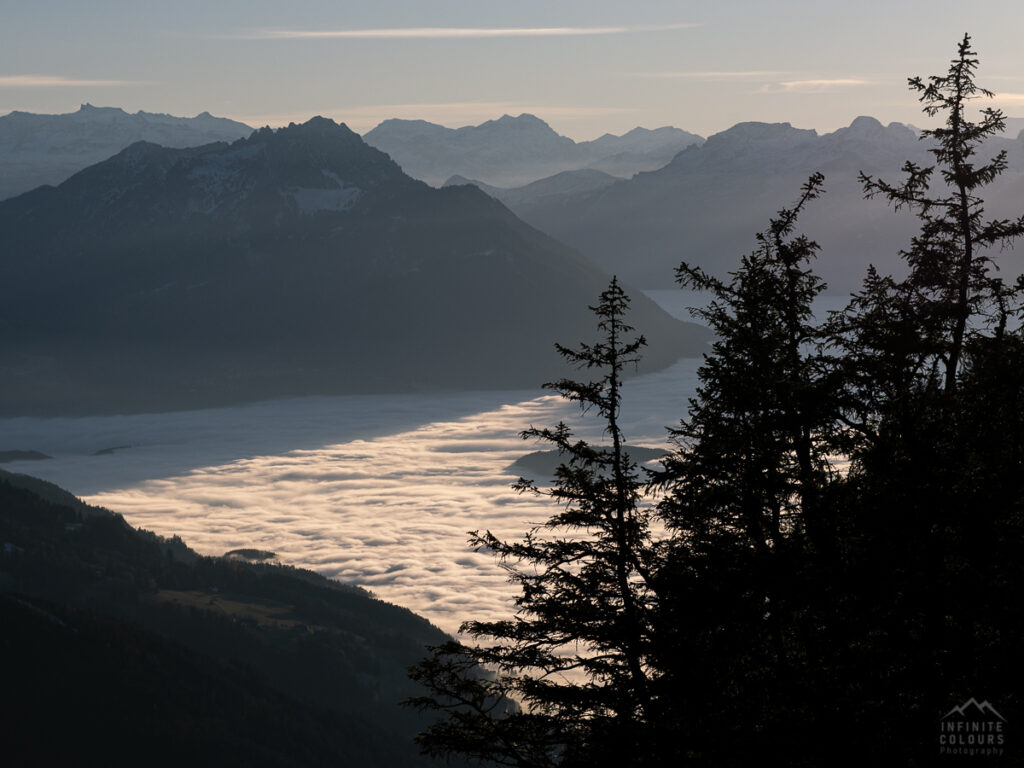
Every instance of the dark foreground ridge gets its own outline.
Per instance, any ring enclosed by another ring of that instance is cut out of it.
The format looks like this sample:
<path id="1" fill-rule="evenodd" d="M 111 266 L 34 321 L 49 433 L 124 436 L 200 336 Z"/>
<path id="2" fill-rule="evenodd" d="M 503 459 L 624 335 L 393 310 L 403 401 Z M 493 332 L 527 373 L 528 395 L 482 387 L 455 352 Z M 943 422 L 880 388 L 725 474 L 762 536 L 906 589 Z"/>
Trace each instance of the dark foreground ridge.
<path id="1" fill-rule="evenodd" d="M 293 568 L 198 556 L 179 539 L 166 539 L 132 528 L 117 514 L 84 504 L 48 483 L 0 471 L 0 656 L 3 666 L 4 765 L 89 765 L 426 766 L 411 740 L 425 721 L 397 703 L 416 692 L 405 670 L 422 657 L 424 644 L 441 642 L 444 633 L 409 611 L 377 600 L 366 592 Z"/>

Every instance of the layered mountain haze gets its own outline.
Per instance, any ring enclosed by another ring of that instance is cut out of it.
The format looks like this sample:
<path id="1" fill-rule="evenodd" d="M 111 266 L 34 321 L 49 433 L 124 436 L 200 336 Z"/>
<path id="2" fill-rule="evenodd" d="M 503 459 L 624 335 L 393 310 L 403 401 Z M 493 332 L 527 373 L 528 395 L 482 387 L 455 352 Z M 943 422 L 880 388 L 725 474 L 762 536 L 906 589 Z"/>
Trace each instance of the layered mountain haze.
<path id="1" fill-rule="evenodd" d="M 1010 139 L 1019 139 L 1021 131 L 1024 131 L 1024 117 L 1007 117 L 1005 120 L 1005 126 L 1004 137 Z"/>
<path id="2" fill-rule="evenodd" d="M 174 148 L 192 147 L 219 141 L 231 141 L 251 135 L 253 129 L 244 123 L 212 116 L 206 111 L 192 118 L 142 112 L 130 114 L 121 109 L 83 104 L 77 112 L 65 114 L 38 114 L 16 111 L 0 117 L 0 199 L 11 197 L 45 184 L 56 185 L 82 169 L 108 158 L 135 142 L 146 141 Z"/>
<path id="3" fill-rule="evenodd" d="M 582 170 L 565 171 L 528 184 L 522 187 L 508 188 L 496 187 L 474 179 L 468 179 L 459 175 L 452 176 L 444 183 L 444 187 L 470 184 L 480 189 L 511 208 L 527 210 L 535 206 L 556 206 L 563 201 L 575 202 L 581 198 L 599 192 L 614 184 L 622 179 L 594 169 L 581 169 Z"/>
<path id="4" fill-rule="evenodd" d="M 397 164 L 342 125 L 316 118 L 281 130 L 262 129 L 243 140 L 180 150 L 140 142 L 54 187 L 44 187 L 0 203 L 0 354 L 0 408 L 7 413 L 169 409 L 293 395 L 439 388 L 532 387 L 566 372 L 552 342 L 594 338 L 593 318 L 587 309 L 610 279 L 575 252 L 519 221 L 507 208 L 470 186 L 436 190 L 404 174 Z M 644 362 L 649 371 L 703 349 L 708 336 L 700 327 L 677 322 L 636 291 L 632 320 L 652 341 Z"/>
<path id="5" fill-rule="evenodd" d="M 671 287 L 675 269 L 683 259 L 723 277 L 739 257 L 756 247 L 755 236 L 778 209 L 793 202 L 812 171 L 824 172 L 826 194 L 809 207 L 800 225 L 822 248 L 817 268 L 835 293 L 857 288 L 868 264 L 875 264 L 882 272 L 900 272 L 899 250 L 908 246 L 918 224 L 912 215 L 894 214 L 883 200 L 865 200 L 857 175 L 862 171 L 898 183 L 905 160 L 930 166 L 934 159 L 914 129 L 895 122 L 885 126 L 872 117 L 858 117 L 848 127 L 823 135 L 782 123 L 741 123 L 679 153 L 666 167 L 619 182 L 566 189 L 557 176 L 515 189 L 484 190 L 501 200 L 527 222 L 578 249 L 597 264 L 644 288 Z M 990 215 L 1013 216 L 1024 189 L 1024 141 L 1002 138 L 987 143 L 987 156 L 1006 148 L 1010 169 L 995 185 Z M 1021 271 L 1011 258 L 1002 260 L 1011 275 Z"/>
<path id="6" fill-rule="evenodd" d="M 389 154 L 409 175 L 437 186 L 457 175 L 499 187 L 518 186 L 568 170 L 590 169 L 621 177 L 628 177 L 638 172 L 660 168 L 686 147 L 703 142 L 703 138 L 671 126 L 650 130 L 638 127 L 621 136 L 606 134 L 593 141 L 576 142 L 555 132 L 548 124 L 534 115 L 522 114 L 517 117 L 506 115 L 479 125 L 452 129 L 421 120 L 388 119 L 364 135 L 367 143 Z"/>

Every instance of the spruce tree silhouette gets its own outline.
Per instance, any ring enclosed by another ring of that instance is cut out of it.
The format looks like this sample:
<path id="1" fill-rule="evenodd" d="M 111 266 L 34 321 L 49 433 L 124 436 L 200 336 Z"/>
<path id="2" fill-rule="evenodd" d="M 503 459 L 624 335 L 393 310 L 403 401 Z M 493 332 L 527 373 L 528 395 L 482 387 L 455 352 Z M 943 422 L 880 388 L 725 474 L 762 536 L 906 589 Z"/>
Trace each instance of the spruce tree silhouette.
<path id="1" fill-rule="evenodd" d="M 912 209 L 921 221 L 921 229 L 903 255 L 910 271 L 905 281 L 888 283 L 873 281 L 863 296 L 899 308 L 915 324 L 912 330 L 919 340 L 912 362 L 915 367 L 929 372 L 947 391 L 955 390 L 971 318 L 985 312 L 996 325 L 1005 325 L 1007 319 L 1006 302 L 1014 297 L 1014 290 L 993 274 L 994 263 L 989 250 L 1024 234 L 1024 215 L 1015 220 L 985 219 L 981 189 L 994 181 L 1008 167 L 1006 150 L 999 151 L 990 161 L 975 163 L 982 141 L 1005 130 L 1005 117 L 1000 110 L 989 107 L 981 108 L 979 121 L 969 121 L 967 112 L 972 100 L 995 95 L 975 83 L 974 72 L 979 64 L 966 33 L 945 75 L 909 78 L 909 86 L 919 93 L 925 115 L 945 117 L 942 127 L 921 130 L 921 139 L 930 143 L 936 166 L 920 167 L 909 160 L 903 168 L 907 178 L 895 185 L 862 173 L 860 177 L 867 197 L 883 196 L 896 208 Z M 933 189 L 936 175 L 940 176 L 939 190 Z"/>
<path id="2" fill-rule="evenodd" d="M 1024 310 L 1020 281 L 1011 287 L 995 274 L 994 250 L 1024 232 L 1024 219 L 986 220 L 981 192 L 1007 167 L 1003 151 L 987 162 L 975 163 L 982 141 L 1002 130 L 1005 121 L 999 109 L 982 108 L 977 123 L 967 119 L 971 100 L 993 95 L 973 81 L 978 61 L 965 34 L 945 75 L 909 79 L 929 116 L 943 115 L 943 126 L 921 132 L 937 162 L 933 168 L 904 164 L 905 180 L 898 186 L 861 174 L 866 195 L 884 195 L 897 209 L 910 208 L 920 219 L 920 231 L 903 254 L 909 273 L 902 281 L 870 271 L 863 288 L 830 329 L 843 371 L 845 421 L 851 428 L 850 463 L 837 511 L 843 531 L 844 611 L 836 638 L 846 637 L 849 652 L 832 656 L 848 721 L 878 735 L 876 757 L 921 760 L 920 739 L 953 704 L 981 694 L 1008 707 L 1019 706 L 1023 670 L 1012 649 L 1024 641 L 1024 618 L 1010 586 L 1024 584 L 1024 540 L 1022 451 L 1024 387 L 1020 330 L 1010 321 Z"/>
<path id="3" fill-rule="evenodd" d="M 596 446 L 575 438 L 563 422 L 552 428 L 528 428 L 521 435 L 553 444 L 564 457 L 551 489 L 520 478 L 516 489 L 549 497 L 563 509 L 518 541 L 501 541 L 489 532 L 472 534 L 472 545 L 497 555 L 508 566 L 511 580 L 521 588 L 514 619 L 465 623 L 460 631 L 483 643 L 471 645 L 454 642 L 440 647 L 411 674 L 431 692 L 410 703 L 445 715 L 418 738 L 429 754 L 459 753 L 510 766 L 642 765 L 647 751 L 645 726 L 651 714 L 650 618 L 654 595 L 650 581 L 656 555 L 649 528 L 649 510 L 639 503 L 643 480 L 625 449 L 620 424 L 621 389 L 624 369 L 638 361 L 644 338 L 630 335 L 632 328 L 623 321 L 630 301 L 614 277 L 593 308 L 602 340 L 574 348 L 555 345 L 570 364 L 598 373 L 596 380 L 580 381 L 566 378 L 544 385 L 602 420 L 608 445 Z M 493 676 L 479 673 L 477 664 L 497 671 Z"/>
<path id="4" fill-rule="evenodd" d="M 473 542 L 505 559 L 521 590 L 514 619 L 463 626 L 479 644 L 449 643 L 414 670 L 430 693 L 414 703 L 442 716 L 419 740 L 431 754 L 459 753 L 507 766 L 750 765 L 931 765 L 939 758 L 939 720 L 970 698 L 989 701 L 1012 723 L 1023 710 L 1024 564 L 1024 279 L 1007 286 L 994 272 L 993 247 L 1024 232 L 1024 220 L 987 220 L 981 192 L 1005 167 L 1005 154 L 976 165 L 979 143 L 1004 125 L 999 110 L 983 109 L 980 123 L 966 119 L 969 99 L 990 94 L 973 83 L 977 60 L 965 35 L 946 75 L 909 80 L 929 115 L 944 115 L 944 127 L 927 130 L 938 169 L 905 164 L 906 182 L 896 186 L 862 175 L 866 191 L 917 213 L 922 228 L 904 253 L 909 275 L 901 280 L 871 270 L 847 309 L 827 321 L 813 316 L 811 303 L 824 287 L 811 268 L 818 245 L 794 233 L 796 220 L 821 191 L 821 175 L 811 176 L 795 206 L 781 210 L 727 281 L 682 264 L 679 281 L 713 293 L 711 305 L 698 313 L 718 334 L 699 371 L 700 386 L 686 417 L 671 433 L 677 448 L 646 486 L 622 448 L 619 419 L 621 371 L 638 353 L 643 340 L 623 341 L 626 299 L 614 280 L 597 305 L 603 342 L 562 352 L 571 362 L 603 372 L 596 382 L 563 381 L 549 386 L 603 418 L 611 445 L 599 448 L 574 439 L 565 425 L 525 432 L 555 445 L 568 458 L 550 491 L 522 481 L 521 490 L 547 493 L 565 509 L 517 543 L 475 533 Z M 1021 750 L 1009 742 L 1001 756 L 1020 765 Z"/>
<path id="5" fill-rule="evenodd" d="M 666 710 L 680 749 L 677 759 L 712 765 L 723 759 L 742 762 L 808 742 L 816 703 L 809 650 L 815 641 L 799 626 L 824 565 L 830 567 L 837 547 L 829 499 L 838 476 L 831 457 L 836 453 L 838 403 L 820 321 L 814 317 L 812 302 L 826 287 L 811 268 L 819 246 L 795 230 L 798 218 L 823 191 L 823 175 L 810 176 L 795 205 L 780 210 L 726 282 L 683 262 L 676 275 L 681 285 L 710 292 L 712 301 L 694 314 L 714 330 L 717 338 L 698 372 L 699 384 L 687 416 L 671 433 L 676 449 L 655 479 L 664 494 L 657 513 L 674 534 L 659 582 L 661 600 L 654 624 Z"/>

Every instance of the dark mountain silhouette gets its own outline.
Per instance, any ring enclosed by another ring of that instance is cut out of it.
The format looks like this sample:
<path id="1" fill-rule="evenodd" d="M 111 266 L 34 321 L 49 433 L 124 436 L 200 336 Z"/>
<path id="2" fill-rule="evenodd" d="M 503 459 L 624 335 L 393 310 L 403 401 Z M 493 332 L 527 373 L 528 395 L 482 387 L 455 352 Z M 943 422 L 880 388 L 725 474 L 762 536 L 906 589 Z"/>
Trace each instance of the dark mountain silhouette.
<path id="1" fill-rule="evenodd" d="M 575 252 L 519 221 L 508 209 L 471 186 L 436 190 L 405 175 L 395 163 L 342 125 L 318 118 L 276 131 L 264 128 L 245 140 L 176 150 L 140 142 L 56 187 L 44 187 L 0 203 L 0 352 L 5 374 L 0 380 L 0 411 L 39 412 L 175 409 L 289 395 L 411 390 L 435 387 L 533 387 L 564 372 L 552 341 L 594 336 L 588 309 L 609 279 Z M 696 326 L 679 323 L 636 292 L 632 320 L 652 341 L 644 360 L 650 370 L 702 349 L 708 335 Z"/>
<path id="2" fill-rule="evenodd" d="M 517 117 L 507 115 L 480 125 L 451 129 L 421 120 L 388 119 L 364 135 L 367 143 L 387 153 L 411 176 L 438 186 L 454 175 L 480 180 L 484 183 L 501 187 L 519 186 L 567 170 L 591 169 L 622 177 L 661 167 L 685 147 L 703 142 L 702 137 L 673 127 L 664 127 L 652 130 L 637 127 L 621 136 L 606 134 L 593 141 L 577 142 L 556 133 L 547 123 L 533 115 L 523 113 Z"/>
<path id="3" fill-rule="evenodd" d="M 116 765 L 247 764 L 263 766 L 427 766 L 411 739 L 425 721 L 398 703 L 419 690 L 406 676 L 406 668 L 423 657 L 425 645 L 443 641 L 446 635 L 410 611 L 376 600 L 368 593 L 298 569 L 195 555 L 180 539 L 166 539 L 132 528 L 113 512 L 82 504 L 64 490 L 45 498 L 32 490 L 42 481 L 0 471 L 0 619 L 4 695 L 0 710 L 5 724 L 4 765 Z"/>
<path id="4" fill-rule="evenodd" d="M 737 257 L 755 248 L 754 236 L 779 206 L 792 202 L 812 171 L 824 172 L 826 194 L 809 208 L 803 222 L 808 234 L 823 246 L 818 270 L 833 290 L 844 291 L 857 286 L 869 262 L 886 272 L 901 270 L 897 252 L 908 245 L 916 225 L 912 216 L 895 215 L 882 200 L 864 201 L 858 171 L 878 175 L 895 183 L 902 179 L 900 168 L 907 159 L 929 166 L 933 159 L 913 129 L 897 123 L 884 126 L 871 117 L 859 117 L 848 127 L 823 135 L 787 124 L 741 123 L 681 152 L 664 168 L 607 186 L 548 198 L 525 194 L 528 187 L 502 191 L 499 195 L 522 219 L 581 251 L 600 266 L 643 288 L 670 287 L 675 269 L 683 259 L 723 277 Z M 998 216 L 1009 216 L 1024 190 L 1024 142 L 1003 138 L 989 142 L 987 153 L 1007 148 L 1011 171 L 997 183 Z"/>
<path id="5" fill-rule="evenodd" d="M 65 114 L 38 114 L 16 111 L 0 117 L 0 199 L 8 198 L 46 184 L 59 184 L 76 172 L 108 158 L 137 141 L 147 141 L 169 147 L 192 147 L 219 141 L 232 141 L 250 135 L 253 129 L 242 123 L 212 116 L 207 112 L 188 118 L 142 112 L 130 114 L 118 108 L 99 108 L 85 103 L 77 112 Z"/>

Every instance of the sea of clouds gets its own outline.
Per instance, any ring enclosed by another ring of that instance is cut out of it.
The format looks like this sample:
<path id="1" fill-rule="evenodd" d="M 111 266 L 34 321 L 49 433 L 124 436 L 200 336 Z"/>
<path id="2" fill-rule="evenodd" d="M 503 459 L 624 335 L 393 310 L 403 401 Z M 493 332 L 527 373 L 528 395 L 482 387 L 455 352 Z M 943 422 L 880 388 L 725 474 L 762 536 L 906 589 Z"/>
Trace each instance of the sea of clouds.
<path id="1" fill-rule="evenodd" d="M 581 416 L 578 408 L 551 394 L 538 396 L 536 392 L 476 392 L 423 396 L 404 395 L 304 398 L 190 412 L 80 418 L 0 419 L 4 447 L 41 451 L 53 459 L 5 464 L 5 468 L 53 481 L 90 502 L 122 513 L 130 524 L 168 536 L 178 534 L 199 553 L 217 555 L 242 546 L 272 550 L 281 561 L 366 587 L 384 600 L 406 606 L 453 633 L 467 619 L 489 620 L 509 616 L 515 592 L 502 565 L 489 554 L 471 550 L 466 542 L 470 530 L 490 530 L 500 537 L 517 537 L 555 512 L 551 501 L 511 490 L 516 477 L 507 467 L 523 454 L 549 446 L 521 440 L 518 433 L 530 426 L 552 426 L 563 419 L 589 440 L 601 441 L 601 424 L 595 415 Z M 696 359 L 683 359 L 668 370 L 628 380 L 624 390 L 624 431 L 632 444 L 666 446 L 666 426 L 678 420 L 695 385 Z"/>
<path id="2" fill-rule="evenodd" d="M 411 608 L 451 633 L 468 619 L 486 620 L 510 617 L 516 590 L 507 581 L 508 572 L 490 553 L 473 551 L 467 544 L 469 530 L 489 530 L 502 538 L 518 537 L 556 511 L 550 499 L 513 492 L 510 464 L 525 453 L 549 447 L 520 439 L 519 432 L 531 426 L 552 426 L 562 419 L 587 440 L 603 442 L 601 420 L 540 389 L 529 391 L 484 392 L 303 398 L 189 412 L 77 418 L 0 418 L 1 450 L 39 450 L 53 459 L 5 464 L 6 469 L 48 479 L 89 501 L 123 514 L 130 524 L 168 536 L 177 534 L 201 554 L 217 555 L 248 546 L 276 552 L 280 562 L 309 568 L 331 577 L 364 586 L 383 599 Z M 660 372 L 629 378 L 623 388 L 622 428 L 630 444 L 667 448 L 667 427 L 677 425 L 696 389 L 699 360 L 690 357 Z M 681 318 L 694 296 L 685 292 L 651 291 L 651 296 Z M 825 309 L 840 305 L 829 297 Z"/>

